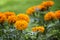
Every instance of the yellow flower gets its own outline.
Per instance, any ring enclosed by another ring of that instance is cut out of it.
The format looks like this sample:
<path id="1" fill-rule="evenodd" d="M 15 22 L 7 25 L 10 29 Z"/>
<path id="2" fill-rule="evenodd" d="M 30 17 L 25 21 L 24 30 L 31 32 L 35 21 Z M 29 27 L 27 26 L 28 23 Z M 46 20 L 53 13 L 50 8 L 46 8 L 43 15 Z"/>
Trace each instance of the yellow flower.
<path id="1" fill-rule="evenodd" d="M 37 32 L 38 30 L 37 31 L 38 27 L 33 27 L 32 30 L 33 32 Z"/>
<path id="2" fill-rule="evenodd" d="M 6 21 L 6 16 L 2 13 L 0 13 L 0 23 L 4 23 L 2 22 Z"/>
<path id="3" fill-rule="evenodd" d="M 52 1 L 45 1 L 47 2 L 43 2 L 42 5 L 46 6 L 44 7 L 49 7 L 53 6 L 54 2 Z"/>
<path id="4" fill-rule="evenodd" d="M 18 14 L 17 16 L 18 20 L 24 20 L 28 22 L 30 21 L 30 19 L 28 15 L 26 14 Z"/>
<path id="5" fill-rule="evenodd" d="M 44 26 L 39 26 L 37 27 L 33 27 L 32 30 L 34 32 L 44 32 L 45 30 Z"/>
<path id="6" fill-rule="evenodd" d="M 39 26 L 38 29 L 38 31 L 43 32 L 45 31 L 45 28 L 43 26 Z"/>
<path id="7" fill-rule="evenodd" d="M 59 20 L 60 18 L 60 10 L 57 10 L 55 13 L 56 16 Z"/>
<path id="8" fill-rule="evenodd" d="M 35 12 L 35 10 L 36 6 L 35 6 L 28 8 L 26 12 L 29 16 L 30 15 Z"/>
<path id="9" fill-rule="evenodd" d="M 25 30 L 27 28 L 28 24 L 26 21 L 22 20 L 18 21 L 16 21 L 15 26 L 16 29 L 21 30 Z"/>
<path id="10" fill-rule="evenodd" d="M 11 23 L 9 24 L 14 23 L 17 21 L 17 17 L 15 16 L 9 16 L 8 19 L 8 23 Z"/>
<path id="11" fill-rule="evenodd" d="M 15 13 L 13 12 L 4 12 L 4 13 L 8 19 L 9 16 L 15 15 Z"/>
<path id="12" fill-rule="evenodd" d="M 56 19 L 56 17 L 54 13 L 52 12 L 47 12 L 49 13 L 45 14 L 44 19 L 46 21 L 48 21 L 52 19 Z"/>

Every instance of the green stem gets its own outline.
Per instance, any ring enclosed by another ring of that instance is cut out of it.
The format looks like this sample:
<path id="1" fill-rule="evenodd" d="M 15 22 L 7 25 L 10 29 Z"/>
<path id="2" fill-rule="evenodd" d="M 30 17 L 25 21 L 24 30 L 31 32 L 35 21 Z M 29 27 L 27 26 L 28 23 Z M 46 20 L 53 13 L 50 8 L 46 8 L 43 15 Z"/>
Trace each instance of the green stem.
<path id="1" fill-rule="evenodd" d="M 36 36 L 36 39 L 34 40 L 38 40 L 39 35 L 40 37 L 39 33 L 39 31 Z"/>

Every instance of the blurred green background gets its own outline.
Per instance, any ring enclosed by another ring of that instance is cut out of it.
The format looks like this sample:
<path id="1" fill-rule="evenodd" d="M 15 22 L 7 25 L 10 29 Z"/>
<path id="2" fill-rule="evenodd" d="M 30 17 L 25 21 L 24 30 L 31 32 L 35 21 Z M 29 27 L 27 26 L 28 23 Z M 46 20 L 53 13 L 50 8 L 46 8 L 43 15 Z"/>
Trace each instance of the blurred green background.
<path id="1" fill-rule="evenodd" d="M 19 13 L 24 13 L 27 9 L 28 8 L 32 6 L 38 5 L 43 1 L 45 0 L 0 0 L 0 12 L 11 11 L 12 11 L 18 14 Z M 50 9 L 54 11 L 55 10 L 59 10 L 60 8 L 60 3 L 59 5 L 60 1 L 60 0 L 53 0 L 55 3 L 55 5 Z"/>

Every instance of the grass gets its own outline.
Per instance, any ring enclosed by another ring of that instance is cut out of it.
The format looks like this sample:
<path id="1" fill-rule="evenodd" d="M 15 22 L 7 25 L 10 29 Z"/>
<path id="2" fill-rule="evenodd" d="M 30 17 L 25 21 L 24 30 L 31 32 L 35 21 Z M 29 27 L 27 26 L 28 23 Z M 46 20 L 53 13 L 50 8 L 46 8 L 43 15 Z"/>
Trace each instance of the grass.
<path id="1" fill-rule="evenodd" d="M 28 8 L 32 6 L 38 5 L 43 1 L 41 0 L 0 0 L 0 12 L 12 11 L 16 13 L 16 14 L 21 13 L 25 13 L 25 12 L 27 9 Z M 60 9 L 60 3 L 59 5 L 60 1 L 60 0 L 56 1 L 58 0 L 53 0 L 55 1 L 55 5 L 50 9 L 55 10 L 56 10 Z"/>
<path id="2" fill-rule="evenodd" d="M 2 0 L 0 4 L 0 11 L 4 12 L 7 11 L 13 11 L 17 13 L 24 13 L 27 9 L 28 8 L 32 6 L 38 5 L 43 1 L 41 0 L 31 0 L 33 1 L 29 0 L 17 0 L 19 1 L 13 0 L 14 1 L 10 0 L 12 1 L 5 0 L 5 1 Z"/>

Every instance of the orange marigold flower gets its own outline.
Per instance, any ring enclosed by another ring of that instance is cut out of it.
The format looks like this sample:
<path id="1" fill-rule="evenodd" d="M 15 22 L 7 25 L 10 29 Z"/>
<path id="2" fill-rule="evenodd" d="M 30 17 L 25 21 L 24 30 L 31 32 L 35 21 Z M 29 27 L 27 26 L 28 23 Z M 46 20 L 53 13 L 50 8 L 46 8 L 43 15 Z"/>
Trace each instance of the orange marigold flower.
<path id="1" fill-rule="evenodd" d="M 32 30 L 34 32 L 44 32 L 45 28 L 43 26 L 39 26 L 37 27 L 33 27 Z"/>
<path id="2" fill-rule="evenodd" d="M 39 26 L 38 29 L 40 32 L 44 32 L 45 30 L 46 29 L 42 26 Z"/>
<path id="3" fill-rule="evenodd" d="M 0 13 L 0 23 L 4 23 L 2 22 L 6 21 L 6 16 L 2 13 Z"/>
<path id="4" fill-rule="evenodd" d="M 21 30 L 25 30 L 27 28 L 28 24 L 26 21 L 22 20 L 18 21 L 16 21 L 15 26 L 16 29 Z"/>
<path id="5" fill-rule="evenodd" d="M 18 20 L 24 20 L 28 22 L 30 21 L 30 19 L 28 15 L 26 14 L 18 14 L 17 16 Z"/>
<path id="6" fill-rule="evenodd" d="M 38 27 L 33 27 L 32 30 L 33 32 L 37 32 L 38 30 L 37 31 Z"/>
<path id="7" fill-rule="evenodd" d="M 26 12 L 29 16 L 30 15 L 35 12 L 35 10 L 36 6 L 35 6 L 28 8 Z"/>
<path id="8" fill-rule="evenodd" d="M 17 17 L 15 16 L 9 16 L 8 19 L 8 23 L 10 23 L 11 24 L 16 22 L 17 21 Z"/>
<path id="9" fill-rule="evenodd" d="M 35 8 L 38 8 L 40 10 L 47 10 L 47 8 L 46 7 L 42 5 L 39 5 Z"/>
<path id="10" fill-rule="evenodd" d="M 43 2 L 42 5 L 45 5 L 43 6 L 48 7 L 53 6 L 54 2 L 52 1 L 45 1 L 47 2 Z"/>
<path id="11" fill-rule="evenodd" d="M 59 20 L 60 18 L 60 10 L 57 10 L 55 13 L 56 16 Z"/>
<path id="12" fill-rule="evenodd" d="M 15 13 L 13 12 L 4 12 L 4 13 L 8 19 L 9 16 L 15 15 Z"/>
<path id="13" fill-rule="evenodd" d="M 54 13 L 52 12 L 47 12 L 49 13 L 45 14 L 44 19 L 46 21 L 48 21 L 52 19 L 56 19 L 56 17 Z"/>

